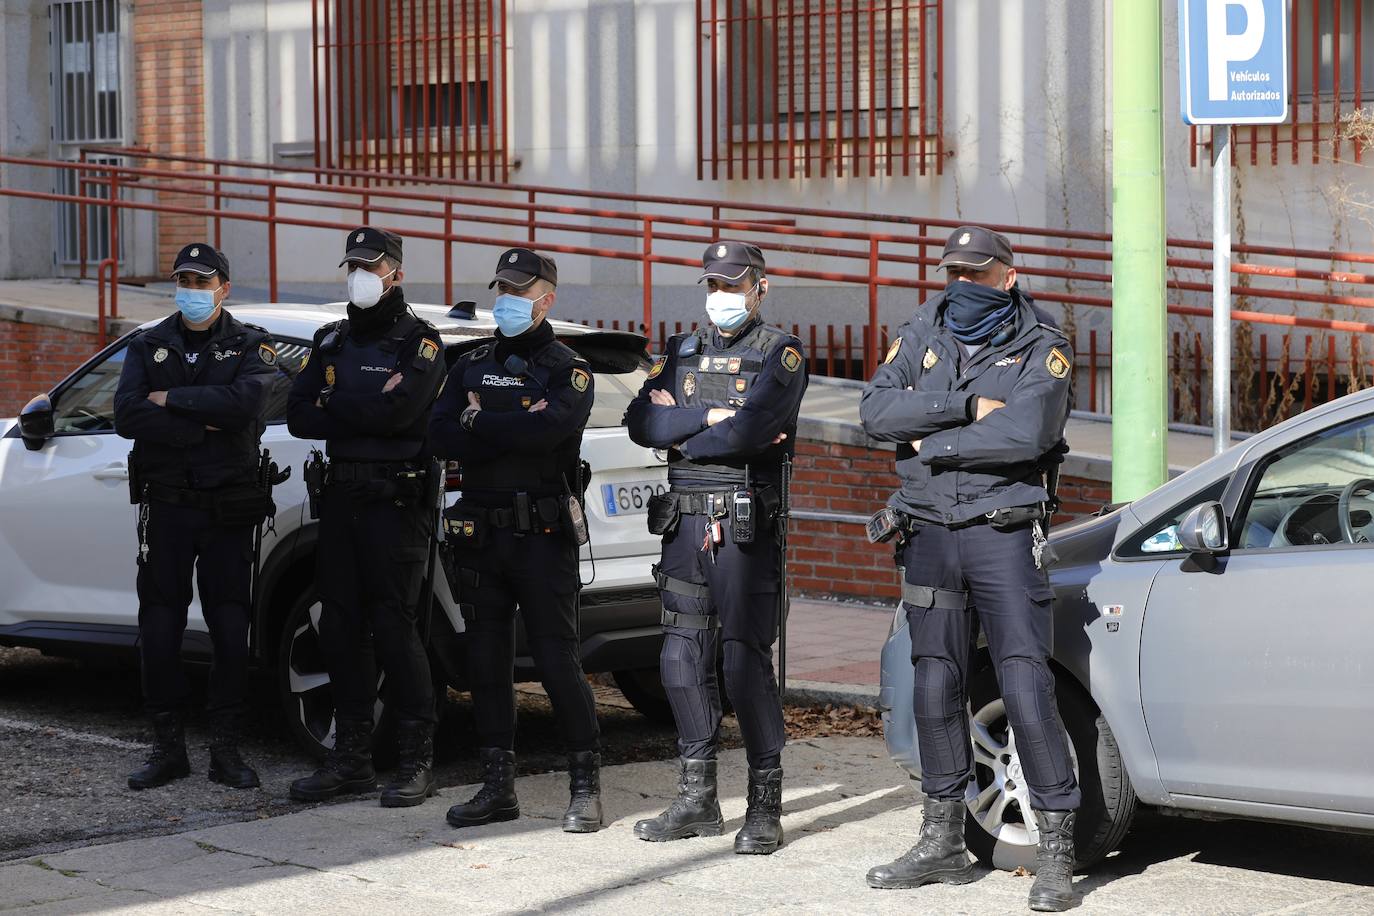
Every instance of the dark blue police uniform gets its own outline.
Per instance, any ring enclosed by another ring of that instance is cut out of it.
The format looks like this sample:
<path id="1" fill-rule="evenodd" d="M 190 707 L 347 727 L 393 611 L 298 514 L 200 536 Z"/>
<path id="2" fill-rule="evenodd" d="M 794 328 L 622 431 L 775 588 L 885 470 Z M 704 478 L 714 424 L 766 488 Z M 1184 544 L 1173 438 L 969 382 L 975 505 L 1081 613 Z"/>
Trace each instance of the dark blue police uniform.
<path id="1" fill-rule="evenodd" d="M 663 535 L 662 557 L 655 571 L 661 594 L 665 638 L 660 661 L 662 681 L 674 714 L 684 769 L 691 770 L 695 761 L 710 761 L 712 777 L 722 712 L 715 668 L 722 644 L 725 688 L 739 720 L 751 775 L 779 770 L 786 735 L 770 649 L 778 634 L 781 570 L 775 514 L 781 502 L 782 461 L 792 454 L 800 404 L 808 382 L 800 341 L 756 316 L 728 337 L 709 325 L 672 338 L 624 417 L 631 439 L 642 446 L 668 450 L 670 492 L 650 503 L 650 529 Z M 754 246 L 728 243 L 710 246 L 705 261 L 709 276 L 743 276 L 745 266 L 762 271 L 762 257 Z M 732 509 L 737 491 L 752 490 L 753 539 L 737 543 Z M 733 416 L 708 427 L 707 414 L 713 407 L 734 410 Z M 654 389 L 672 393 L 676 406 L 657 405 L 650 398 Z M 642 839 L 660 839 L 646 828 L 636 830 Z M 697 833 L 720 832 L 715 824 Z"/>
<path id="2" fill-rule="evenodd" d="M 320 522 L 315 581 L 321 598 L 320 641 L 331 677 L 336 709 L 336 756 L 326 761 L 325 772 L 353 767 L 356 776 L 340 789 L 332 779 L 325 785 L 292 785 L 292 796 L 301 801 L 369 788 L 370 740 L 378 680 L 375 663 L 379 661 L 387 679 L 387 707 L 397 716 L 403 776 L 418 765 L 429 775 L 436 707 L 427 655 L 418 631 L 417 608 L 434 525 L 438 480 L 427 444 L 428 417 L 443 379 L 442 345 L 436 329 L 410 311 L 400 286 L 393 286 L 369 309 L 348 305 L 349 318 L 320 328 L 288 398 L 288 425 L 294 436 L 325 441 L 329 461 L 318 509 Z M 399 262 L 400 239 L 366 227 L 356 233 L 363 240 L 348 250 L 349 260 L 365 260 L 369 250 Z M 383 794 L 383 805 L 410 805 L 424 799 Z M 386 384 L 397 373 L 403 379 L 387 391 Z"/>
<path id="3" fill-rule="evenodd" d="M 205 331 L 190 330 L 179 312 L 130 339 L 114 402 L 116 433 L 135 442 L 130 458 L 131 496 L 139 504 L 137 593 L 139 597 L 139 642 L 145 699 L 161 738 L 163 721 L 180 736 L 180 715 L 188 693 L 180 656 L 195 569 L 202 609 L 214 648 L 206 701 L 217 746 L 233 746 L 245 701 L 253 530 L 265 514 L 269 496 L 257 490 L 259 446 L 268 396 L 286 382 L 276 368 L 276 355 L 263 329 L 243 324 L 222 308 L 217 321 Z M 227 278 L 227 261 L 207 244 L 186 245 L 177 260 L 177 270 Z M 167 391 L 165 408 L 147 398 L 155 391 Z M 167 744 L 183 760 L 184 745 L 178 736 Z"/>

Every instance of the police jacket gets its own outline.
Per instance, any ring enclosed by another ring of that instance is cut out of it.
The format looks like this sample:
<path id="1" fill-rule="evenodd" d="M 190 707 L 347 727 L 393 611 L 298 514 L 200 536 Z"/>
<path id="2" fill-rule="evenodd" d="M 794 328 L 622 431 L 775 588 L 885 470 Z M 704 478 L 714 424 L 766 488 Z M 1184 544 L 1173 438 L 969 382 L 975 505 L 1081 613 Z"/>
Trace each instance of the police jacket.
<path id="1" fill-rule="evenodd" d="M 508 504 L 514 491 L 544 496 L 570 492 L 577 486 L 582 436 L 591 411 L 595 386 L 589 365 L 558 339 L 546 320 L 522 334 L 511 338 L 498 333 L 495 339 L 459 356 L 452 367 L 430 423 L 430 439 L 436 455 L 461 462 L 463 500 L 490 505 Z M 466 429 L 461 422 L 462 413 L 470 406 L 469 393 L 477 394 L 481 408 Z"/>
<path id="2" fill-rule="evenodd" d="M 669 339 L 665 354 L 652 366 L 646 382 L 624 414 L 631 439 L 642 446 L 669 450 L 669 479 L 672 486 L 698 488 L 744 483 L 747 468 L 751 481 L 778 484 L 783 458 L 793 453 L 799 408 L 809 380 L 798 339 L 756 317 L 728 339 L 709 325 Z M 710 427 L 706 422 L 710 408 L 734 409 L 735 415 Z M 677 406 L 655 405 L 649 393 L 656 388 L 672 393 Z M 788 434 L 780 444 L 773 444 L 779 432 Z"/>
<path id="3" fill-rule="evenodd" d="M 359 462 L 403 462 L 427 456 L 426 443 L 429 413 L 443 379 L 444 363 L 439 335 L 432 325 L 411 314 L 399 287 L 393 287 L 372 310 L 359 310 L 350 305 L 350 318 L 326 325 L 315 333 L 311 352 L 295 380 L 288 399 L 288 428 L 298 438 L 327 440 L 327 453 L 332 459 Z M 388 381 L 398 372 L 403 379 L 389 390 L 384 390 Z"/>
<path id="4" fill-rule="evenodd" d="M 902 326 L 884 361 L 861 395 L 860 416 L 865 431 L 875 439 L 897 443 L 896 464 L 902 487 L 888 503 L 925 522 L 960 524 L 1000 508 L 1034 505 L 1047 499 L 1043 472 L 1062 457 L 1060 444 L 1067 419 L 1073 360 L 1067 337 L 1020 291 L 1016 334 L 1002 346 L 986 345 L 970 357 L 945 326 L 942 292 L 921 305 L 910 322 Z M 974 422 L 977 397 L 1002 401 L 1007 405 Z"/>
<path id="5" fill-rule="evenodd" d="M 129 341 L 114 402 L 116 433 L 135 442 L 131 471 L 144 482 L 185 489 L 209 489 L 255 481 L 260 438 L 265 425 L 264 409 L 274 385 L 286 383 L 276 367 L 277 357 L 265 330 L 239 322 L 223 309 L 199 347 L 190 343 L 199 336 L 187 329 L 178 312 L 152 328 L 138 333 Z M 165 408 L 147 399 L 149 392 L 167 391 Z"/>

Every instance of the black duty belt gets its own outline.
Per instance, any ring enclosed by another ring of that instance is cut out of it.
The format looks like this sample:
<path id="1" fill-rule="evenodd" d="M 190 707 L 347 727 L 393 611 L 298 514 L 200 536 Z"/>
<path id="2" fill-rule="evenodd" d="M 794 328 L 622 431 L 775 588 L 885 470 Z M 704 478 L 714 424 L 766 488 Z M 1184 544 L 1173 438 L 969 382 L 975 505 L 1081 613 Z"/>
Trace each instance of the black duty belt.
<path id="1" fill-rule="evenodd" d="M 964 610 L 968 605 L 968 592 L 915 585 L 904 581 L 902 585 L 902 601 L 912 607 L 957 610 Z"/>
<path id="2" fill-rule="evenodd" d="M 696 491 L 674 490 L 672 494 L 676 495 L 678 511 L 682 514 L 719 516 L 729 513 L 734 490 L 709 491 Z"/>
<path id="3" fill-rule="evenodd" d="M 460 514 L 470 519 L 474 517 L 484 520 L 494 528 L 512 528 L 521 533 L 553 533 L 562 529 L 558 496 L 535 496 L 531 495 L 526 519 L 521 519 L 521 513 L 514 507 L 483 507 L 464 502 L 459 503 Z M 450 533 L 463 534 L 461 518 L 445 519 L 445 530 Z"/>
<path id="4" fill-rule="evenodd" d="M 218 497 L 217 490 L 196 490 L 173 487 L 155 483 L 147 483 L 144 489 L 149 500 L 185 507 L 201 509 L 213 509 Z"/>
<path id="5" fill-rule="evenodd" d="M 392 480 L 400 478 L 422 479 L 428 475 L 425 468 L 402 462 L 361 462 L 332 460 L 329 465 L 328 478 L 330 482 L 369 482 L 377 480 Z"/>

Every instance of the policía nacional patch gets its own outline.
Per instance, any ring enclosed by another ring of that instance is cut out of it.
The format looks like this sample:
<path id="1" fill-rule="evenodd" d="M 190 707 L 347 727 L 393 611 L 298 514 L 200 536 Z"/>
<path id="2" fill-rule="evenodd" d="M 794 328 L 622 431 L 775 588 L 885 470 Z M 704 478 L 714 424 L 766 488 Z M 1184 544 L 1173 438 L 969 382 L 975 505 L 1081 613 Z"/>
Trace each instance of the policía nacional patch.
<path id="1" fill-rule="evenodd" d="M 736 378 L 734 381 L 734 387 L 736 391 L 742 393 L 746 391 L 747 387 L 747 379 L 743 378 Z"/>
<path id="2" fill-rule="evenodd" d="M 1046 359 L 1046 368 L 1055 379 L 1063 379 L 1067 377 L 1071 369 L 1071 364 L 1065 355 L 1057 348 L 1052 348 Z"/>
<path id="3" fill-rule="evenodd" d="M 932 349 L 928 348 L 922 360 L 922 365 L 923 369 L 928 370 L 934 367 L 939 362 L 939 357 Z"/>
<path id="4" fill-rule="evenodd" d="M 789 346 L 784 349 L 781 360 L 783 368 L 790 372 L 796 372 L 802 364 L 802 357 L 800 351 L 793 347 Z"/>
<path id="5" fill-rule="evenodd" d="M 902 338 L 898 337 L 891 344 L 887 352 L 884 360 L 884 364 L 890 364 L 896 357 L 900 350 L 902 342 Z"/>
<path id="6" fill-rule="evenodd" d="M 685 375 L 682 382 L 682 387 L 684 395 L 688 397 L 693 396 L 697 389 L 697 378 L 694 372 L 689 371 Z"/>
<path id="7" fill-rule="evenodd" d="M 425 337 L 421 342 L 418 354 L 420 359 L 432 362 L 436 358 L 439 349 L 437 343 Z"/>
<path id="8" fill-rule="evenodd" d="M 336 377 L 335 367 L 331 364 L 326 366 L 325 369 L 324 374 L 326 385 L 331 386 L 335 385 Z"/>
<path id="9" fill-rule="evenodd" d="M 647 374 L 647 378 L 653 379 L 659 376 L 662 372 L 666 364 L 666 355 L 657 359 Z"/>
<path id="10" fill-rule="evenodd" d="M 260 343 L 259 348 L 259 353 L 261 360 L 265 365 L 274 366 L 277 361 L 277 353 L 272 347 L 265 343 Z"/>
<path id="11" fill-rule="evenodd" d="M 166 347 L 160 347 L 153 353 L 153 361 L 156 363 L 161 363 L 166 360 L 169 352 Z"/>
<path id="12" fill-rule="evenodd" d="M 591 379 L 590 374 L 585 370 L 575 367 L 572 371 L 571 381 L 573 389 L 579 392 L 584 392 L 588 389 Z"/>

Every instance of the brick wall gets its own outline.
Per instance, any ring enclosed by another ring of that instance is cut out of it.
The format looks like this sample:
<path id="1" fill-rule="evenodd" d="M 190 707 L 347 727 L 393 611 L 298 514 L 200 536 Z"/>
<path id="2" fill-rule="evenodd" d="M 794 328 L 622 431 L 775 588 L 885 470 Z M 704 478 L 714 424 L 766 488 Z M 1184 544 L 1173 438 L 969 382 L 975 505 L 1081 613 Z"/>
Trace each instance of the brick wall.
<path id="1" fill-rule="evenodd" d="M 844 597 L 862 601 L 897 600 L 899 593 L 891 544 L 868 544 L 863 526 L 857 523 L 794 518 L 789 534 L 789 569 L 791 587 L 795 594 Z M 866 517 L 882 506 L 898 485 L 892 450 L 799 437 L 794 462 L 793 487 L 793 509 Z M 1064 505 L 1054 521 L 1060 523 L 1095 512 L 1111 500 L 1108 482 L 1064 475 L 1058 489 Z"/>
<path id="2" fill-rule="evenodd" d="M 136 109 L 135 144 L 173 155 L 203 157 L 205 153 L 202 0 L 136 0 L 132 22 L 132 35 L 136 85 Z M 168 271 L 178 250 L 189 242 L 206 240 L 207 222 L 205 217 L 167 213 L 157 214 L 157 273 Z M 160 192 L 158 199 L 162 204 L 208 209 L 205 197 Z M 195 170 L 200 166 L 149 162 L 149 167 Z"/>
<path id="3" fill-rule="evenodd" d="M 34 395 L 48 390 L 97 351 L 97 339 L 95 334 L 35 323 L 0 320 L 0 417 L 12 417 Z"/>

